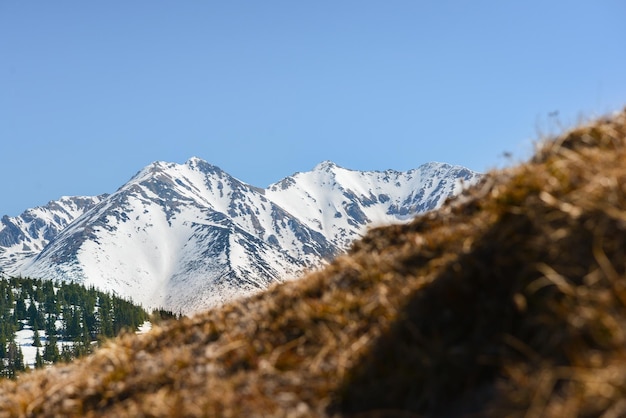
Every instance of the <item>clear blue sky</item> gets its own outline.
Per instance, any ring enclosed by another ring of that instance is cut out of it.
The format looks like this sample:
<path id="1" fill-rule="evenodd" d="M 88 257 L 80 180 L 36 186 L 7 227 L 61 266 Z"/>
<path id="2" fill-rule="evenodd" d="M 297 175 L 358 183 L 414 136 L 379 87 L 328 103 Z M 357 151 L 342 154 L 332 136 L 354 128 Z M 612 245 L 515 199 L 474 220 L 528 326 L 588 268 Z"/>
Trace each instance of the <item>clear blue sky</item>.
<path id="1" fill-rule="evenodd" d="M 539 129 L 546 132 L 578 119 L 606 113 L 626 106 L 626 2 L 622 0 L 516 1 L 342 1 L 196 1 L 114 0 L 100 1 L 0 0 L 0 166 L 2 170 L 0 214 L 18 215 L 23 210 L 66 195 L 93 195 L 116 190 L 141 168 L 156 160 L 182 163 L 192 156 L 201 157 L 248 183 L 263 187 L 297 171 L 307 171 L 326 158 L 344 167 L 363 170 L 409 169 L 430 161 L 450 162 L 481 171 L 507 163 L 502 154 L 511 151 L 518 159 L 527 157 Z"/>

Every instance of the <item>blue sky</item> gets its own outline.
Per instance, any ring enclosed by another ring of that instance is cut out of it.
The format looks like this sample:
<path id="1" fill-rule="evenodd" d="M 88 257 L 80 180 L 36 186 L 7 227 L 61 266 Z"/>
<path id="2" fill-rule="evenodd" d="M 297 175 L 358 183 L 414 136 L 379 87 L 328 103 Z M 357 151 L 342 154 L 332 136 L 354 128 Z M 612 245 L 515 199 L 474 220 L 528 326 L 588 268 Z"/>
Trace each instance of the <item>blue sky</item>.
<path id="1" fill-rule="evenodd" d="M 0 0 L 0 165 L 2 172 L 0 214 L 13 215 L 64 195 L 93 195 L 114 191 L 144 166 L 156 160 L 182 163 L 192 156 L 201 157 L 251 185 L 263 187 L 297 171 L 306 171 L 327 158 L 344 167 L 361 170 L 410 169 L 430 161 L 449 162 L 482 171 L 507 163 L 502 153 L 511 152 L 518 160 L 527 157 L 538 134 L 557 131 L 557 127 L 622 108 L 626 105 L 626 1 L 611 1 L 367 1 L 134 1 Z"/>

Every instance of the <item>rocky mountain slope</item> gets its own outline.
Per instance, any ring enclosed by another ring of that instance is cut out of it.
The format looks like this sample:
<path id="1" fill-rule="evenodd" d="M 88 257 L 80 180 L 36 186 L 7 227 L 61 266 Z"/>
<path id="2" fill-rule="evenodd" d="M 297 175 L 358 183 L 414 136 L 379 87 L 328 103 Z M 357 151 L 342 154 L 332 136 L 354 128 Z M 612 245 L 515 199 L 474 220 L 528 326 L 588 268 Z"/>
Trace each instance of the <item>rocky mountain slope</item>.
<path id="1" fill-rule="evenodd" d="M 362 172 L 344 169 L 330 162 L 323 162 L 310 172 L 297 173 L 263 190 L 246 184 L 200 159 L 192 158 L 184 164 L 156 162 L 142 170 L 112 195 L 93 198 L 69 198 L 29 211 L 17 218 L 3 218 L 3 227 L 0 231 L 0 267 L 5 273 L 61 280 L 71 280 L 116 293 L 150 308 L 161 307 L 178 312 L 192 312 L 262 290 L 274 282 L 299 276 L 302 272 L 316 268 L 342 252 L 370 226 L 406 220 L 418 213 L 437 208 L 447 198 L 461 190 L 462 185 L 476 182 L 479 176 L 466 168 L 431 162 L 411 171 Z"/>
<path id="2" fill-rule="evenodd" d="M 620 114 L 574 130 L 544 145 L 531 161 L 514 168 L 488 174 L 478 186 L 442 207 L 409 223 L 372 230 L 345 255 L 338 258 L 323 270 L 235 303 L 156 328 L 142 336 L 127 335 L 108 344 L 93 355 L 75 363 L 21 376 L 17 381 L 0 383 L 0 416 L 109 416 L 114 417 L 235 416 L 496 417 L 614 417 L 626 415 L 623 394 L 626 390 L 626 110 Z"/>
<path id="3" fill-rule="evenodd" d="M 105 198 L 107 194 L 95 197 L 64 197 L 57 201 L 50 202 L 45 206 L 29 209 L 17 217 L 4 216 L 0 221 L 0 269 L 10 273 L 18 272 L 26 262 L 33 258 L 68 225 Z"/>

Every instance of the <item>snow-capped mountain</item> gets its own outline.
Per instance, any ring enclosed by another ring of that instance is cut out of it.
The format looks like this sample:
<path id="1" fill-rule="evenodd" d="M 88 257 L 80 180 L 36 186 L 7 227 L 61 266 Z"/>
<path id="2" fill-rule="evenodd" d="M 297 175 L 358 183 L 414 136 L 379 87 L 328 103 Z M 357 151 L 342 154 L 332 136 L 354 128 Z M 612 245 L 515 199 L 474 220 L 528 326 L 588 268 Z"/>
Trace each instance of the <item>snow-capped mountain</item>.
<path id="1" fill-rule="evenodd" d="M 329 161 L 325 161 L 315 167 L 313 171 L 295 174 L 269 186 L 266 196 L 289 212 L 295 214 L 308 226 L 324 234 L 338 248 L 345 249 L 369 227 L 412 219 L 417 214 L 437 208 L 449 197 L 459 192 L 463 184 L 471 184 L 478 179 L 477 174 L 465 168 L 441 163 L 431 163 L 425 164 L 416 169 L 404 172 L 389 170 L 381 172 L 375 171 L 366 172 L 345 169 Z"/>
<path id="2" fill-rule="evenodd" d="M 438 207 L 448 197 L 460 191 L 463 185 L 477 182 L 479 175 L 465 168 L 432 162 L 410 171 L 363 172 L 344 169 L 330 162 L 323 162 L 309 172 L 297 173 L 263 189 L 247 185 L 197 157 L 182 164 L 156 162 L 143 169 L 113 194 L 90 198 L 65 198 L 48 206 L 27 211 L 18 218 L 3 218 L 0 233 L 0 268 L 9 273 L 52 279 L 73 280 L 131 298 L 147 307 L 164 307 L 174 311 L 193 312 L 265 288 L 273 282 L 296 277 L 305 270 L 315 268 L 344 250 L 370 226 L 407 220 L 416 214 Z"/>
<path id="3" fill-rule="evenodd" d="M 85 212 L 108 196 L 104 194 L 96 197 L 63 197 L 59 200 L 50 202 L 44 206 L 27 210 L 17 217 L 4 216 L 0 221 L 0 271 L 10 274 L 15 274 L 19 272 L 25 262 L 35 256 L 66 227 Z"/>

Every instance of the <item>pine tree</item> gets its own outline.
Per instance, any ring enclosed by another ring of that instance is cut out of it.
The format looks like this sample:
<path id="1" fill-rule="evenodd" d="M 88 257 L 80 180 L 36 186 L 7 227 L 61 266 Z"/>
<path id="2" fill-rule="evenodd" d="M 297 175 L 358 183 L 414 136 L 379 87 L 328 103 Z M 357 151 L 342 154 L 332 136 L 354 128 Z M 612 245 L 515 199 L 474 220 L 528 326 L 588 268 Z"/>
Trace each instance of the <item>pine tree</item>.
<path id="1" fill-rule="evenodd" d="M 25 370 L 23 359 L 23 354 L 21 349 L 15 342 L 10 342 L 7 349 L 6 364 L 3 374 L 6 377 L 11 378 L 15 378 L 17 372 Z"/>
<path id="2" fill-rule="evenodd" d="M 30 325 L 33 326 L 37 321 L 37 315 L 38 313 L 36 305 L 32 299 L 27 309 L 27 318 Z"/>
<path id="3" fill-rule="evenodd" d="M 70 345 L 64 344 L 63 343 L 60 355 L 58 358 L 59 361 L 68 362 L 70 362 L 74 356 L 72 351 L 69 346 Z"/>
<path id="4" fill-rule="evenodd" d="M 55 335 L 49 335 L 45 345 L 43 355 L 43 359 L 49 362 L 55 363 L 59 360 L 60 356 L 57 344 L 57 339 Z"/>
<path id="5" fill-rule="evenodd" d="M 17 349 L 16 357 L 15 362 L 15 367 L 16 371 L 23 371 L 25 370 L 24 359 L 22 350 L 20 346 L 18 346 Z"/>
<path id="6" fill-rule="evenodd" d="M 56 321 L 56 315 L 50 314 L 49 313 L 46 319 L 45 324 L 45 328 L 46 334 L 48 337 L 53 336 L 57 336 Z"/>
<path id="7" fill-rule="evenodd" d="M 45 281 L 42 287 L 44 300 L 44 313 L 49 314 L 60 315 L 60 308 L 59 297 L 55 293 L 54 287 L 52 283 L 48 281 Z"/>
<path id="8" fill-rule="evenodd" d="M 33 289 L 32 297 L 32 301 L 33 300 L 39 303 L 43 302 L 44 298 L 44 293 L 42 288 L 42 284 L 41 280 L 37 280 Z"/>
<path id="9" fill-rule="evenodd" d="M 81 316 L 78 308 L 74 307 L 66 306 L 63 309 L 64 336 L 65 339 L 70 340 L 74 339 L 76 336 L 80 335 L 81 327 Z"/>
<path id="10" fill-rule="evenodd" d="M 5 335 L 4 334 L 0 334 L 0 361 L 6 357 L 7 353 L 7 339 Z"/>
<path id="11" fill-rule="evenodd" d="M 105 294 L 101 294 L 99 298 L 98 323 L 98 334 L 103 337 L 107 338 L 115 336 L 113 325 L 113 321 L 112 316 L 113 309 L 110 295 Z"/>
<path id="12" fill-rule="evenodd" d="M 32 346 L 37 347 L 41 347 L 42 345 L 40 339 L 39 331 L 37 326 L 35 326 L 34 329 L 33 341 Z"/>
<path id="13" fill-rule="evenodd" d="M 35 360 L 35 368 L 38 369 L 43 368 L 44 364 L 44 362 L 42 356 L 41 356 L 39 348 L 37 348 Z"/>
<path id="14" fill-rule="evenodd" d="M 22 295 L 21 295 L 16 299 L 14 314 L 17 320 L 22 320 L 26 319 L 27 315 L 27 311 L 24 299 Z"/>

